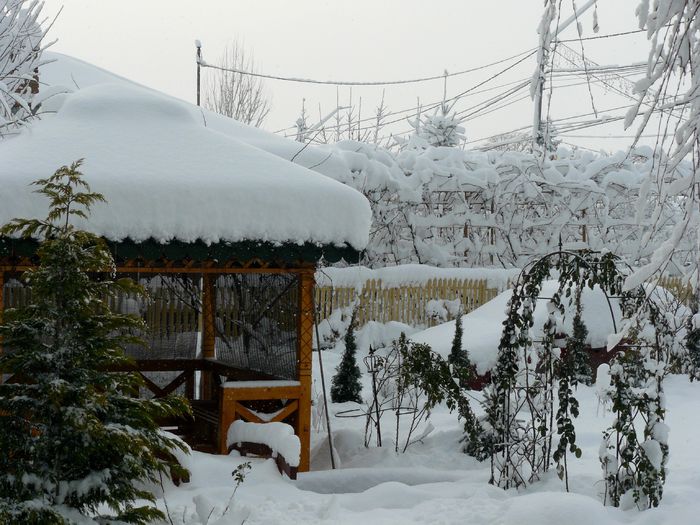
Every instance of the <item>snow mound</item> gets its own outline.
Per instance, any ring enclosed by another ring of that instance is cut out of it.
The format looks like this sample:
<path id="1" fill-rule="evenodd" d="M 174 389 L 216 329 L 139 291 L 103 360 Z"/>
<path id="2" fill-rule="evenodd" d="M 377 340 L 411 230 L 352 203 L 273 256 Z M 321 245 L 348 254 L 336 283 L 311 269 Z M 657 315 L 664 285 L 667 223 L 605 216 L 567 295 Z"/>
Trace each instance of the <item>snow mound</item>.
<path id="1" fill-rule="evenodd" d="M 503 329 L 503 322 L 506 318 L 507 305 L 513 290 L 507 290 L 477 309 L 463 316 L 463 345 L 469 353 L 470 360 L 474 363 L 479 374 L 483 374 L 495 367 L 499 344 Z M 582 295 L 583 320 L 588 330 L 587 343 L 596 348 L 605 347 L 608 336 L 620 328 L 621 311 L 617 300 L 611 298 L 610 307 L 602 290 L 597 285 L 594 289 L 584 288 Z M 429 344 L 433 350 L 445 357 L 449 354 L 455 329 L 455 321 L 450 321 L 415 334 L 410 339 L 416 342 Z M 547 297 L 551 297 L 558 287 L 558 281 L 545 281 L 534 314 L 533 336 L 537 338 L 542 335 L 542 328 L 547 319 Z M 569 306 L 568 301 L 564 299 L 566 313 L 558 328 L 561 333 L 572 333 L 573 307 Z"/>
<path id="2" fill-rule="evenodd" d="M 152 121 L 157 122 L 158 126 L 191 126 L 197 122 L 184 105 L 166 97 L 159 97 L 154 92 L 145 95 L 143 91 L 127 86 L 117 86 L 113 84 L 108 84 L 98 89 L 91 88 L 78 91 L 67 97 L 60 110 L 62 120 L 109 122 L 128 121 L 133 124 L 142 121 Z"/>

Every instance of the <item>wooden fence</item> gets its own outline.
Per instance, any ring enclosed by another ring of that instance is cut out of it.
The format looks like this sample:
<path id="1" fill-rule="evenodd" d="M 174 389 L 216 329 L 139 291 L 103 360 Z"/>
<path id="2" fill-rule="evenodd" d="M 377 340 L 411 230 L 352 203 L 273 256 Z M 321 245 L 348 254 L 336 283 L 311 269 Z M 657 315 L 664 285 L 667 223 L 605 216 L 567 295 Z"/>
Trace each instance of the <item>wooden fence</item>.
<path id="1" fill-rule="evenodd" d="M 386 322 L 397 321 L 414 326 L 433 326 L 442 322 L 430 316 L 428 312 L 428 302 L 435 300 L 453 301 L 460 298 L 463 313 L 467 313 L 486 303 L 498 294 L 497 289 L 487 287 L 486 280 L 454 279 L 431 279 L 422 285 L 392 287 L 384 284 L 380 279 L 372 279 L 366 282 L 360 293 L 353 287 L 341 287 L 321 286 L 316 288 L 315 293 L 316 305 L 322 319 L 328 318 L 335 309 L 349 307 L 356 299 L 358 310 L 357 326 L 362 326 L 369 321 Z"/>
<path id="2" fill-rule="evenodd" d="M 682 303 L 687 306 L 691 306 L 693 292 L 692 287 L 685 278 L 674 276 L 675 277 L 664 276 L 659 280 L 659 285 L 668 290 Z"/>
<path id="3" fill-rule="evenodd" d="M 420 285 L 389 286 L 378 279 L 367 280 L 360 293 L 353 287 L 318 286 L 315 291 L 315 301 L 322 320 L 328 318 L 334 310 L 349 307 L 356 299 L 358 306 L 358 326 L 362 326 L 369 321 L 386 322 L 397 321 L 414 326 L 433 326 L 441 322 L 428 314 L 428 302 L 435 300 L 453 301 L 459 297 L 463 313 L 468 313 L 489 301 L 500 292 L 496 289 L 487 287 L 486 280 L 448 279 L 431 279 Z M 177 326 L 182 330 L 194 332 L 198 330 L 198 318 L 195 310 L 186 306 L 170 291 L 162 289 L 152 298 L 142 315 L 153 333 L 167 332 L 170 327 Z M 663 277 L 659 284 L 669 290 L 684 304 L 689 305 L 693 289 L 681 277 Z M 6 286 L 4 290 L 5 308 L 24 306 L 30 301 L 31 293 L 29 289 L 21 286 Z M 125 311 L 123 305 L 112 304 L 117 311 Z M 139 313 L 128 308 L 129 313 Z"/>

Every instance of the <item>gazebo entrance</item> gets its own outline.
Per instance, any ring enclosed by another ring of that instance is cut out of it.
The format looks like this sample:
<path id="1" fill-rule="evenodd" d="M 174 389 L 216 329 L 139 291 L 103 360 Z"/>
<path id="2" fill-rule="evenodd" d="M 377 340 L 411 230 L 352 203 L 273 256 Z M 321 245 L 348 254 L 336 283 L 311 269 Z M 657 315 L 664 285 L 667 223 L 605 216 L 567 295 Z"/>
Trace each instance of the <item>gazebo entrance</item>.
<path id="1" fill-rule="evenodd" d="M 174 393 L 185 396 L 193 406 L 193 417 L 183 420 L 162 422 L 163 426 L 177 432 L 197 450 L 227 454 L 226 432 L 235 419 L 259 423 L 278 421 L 292 425 L 301 443 L 300 472 L 309 468 L 313 309 L 314 263 L 272 264 L 256 260 L 248 265 L 215 262 L 210 259 L 196 263 L 161 259 L 149 260 L 140 258 L 118 260 L 117 277 L 131 277 L 148 291 L 147 297 L 117 297 L 110 306 L 116 311 L 137 315 L 144 319 L 147 329 L 139 335 L 146 341 L 146 346 L 132 345 L 125 349 L 134 360 L 132 369 L 143 377 L 144 385 L 138 395 L 158 398 Z M 0 266 L 0 305 L 6 309 L 27 304 L 31 297 L 31 290 L 22 285 L 21 274 L 32 266 L 29 259 L 18 259 L 16 254 Z"/>

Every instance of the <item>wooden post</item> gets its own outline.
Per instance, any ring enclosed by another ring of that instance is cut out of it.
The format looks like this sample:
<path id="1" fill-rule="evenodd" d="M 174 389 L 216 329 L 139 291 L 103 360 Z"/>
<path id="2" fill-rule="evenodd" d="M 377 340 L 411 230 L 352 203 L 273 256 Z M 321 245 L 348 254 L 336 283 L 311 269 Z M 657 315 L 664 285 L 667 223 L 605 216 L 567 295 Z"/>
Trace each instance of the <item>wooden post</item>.
<path id="1" fill-rule="evenodd" d="M 226 455 L 228 454 L 227 438 L 228 430 L 230 426 L 236 418 L 236 414 L 235 410 L 236 402 L 232 399 L 228 399 L 227 394 L 229 390 L 222 388 L 220 396 L 219 407 L 219 454 Z"/>
<path id="2" fill-rule="evenodd" d="M 215 341 L 216 337 L 215 330 L 216 301 L 215 288 L 216 274 L 203 274 L 202 301 L 202 357 L 205 359 L 213 359 L 215 356 Z M 211 371 L 205 370 L 201 372 L 200 391 L 200 398 L 204 400 L 211 400 L 213 383 Z"/>
<path id="3" fill-rule="evenodd" d="M 296 431 L 301 443 L 301 450 L 299 472 L 307 472 L 310 467 L 310 439 L 311 417 L 312 360 L 313 350 L 314 306 L 314 269 L 300 273 L 299 293 L 298 352 L 299 379 L 301 388 L 297 418 L 297 427 Z"/>

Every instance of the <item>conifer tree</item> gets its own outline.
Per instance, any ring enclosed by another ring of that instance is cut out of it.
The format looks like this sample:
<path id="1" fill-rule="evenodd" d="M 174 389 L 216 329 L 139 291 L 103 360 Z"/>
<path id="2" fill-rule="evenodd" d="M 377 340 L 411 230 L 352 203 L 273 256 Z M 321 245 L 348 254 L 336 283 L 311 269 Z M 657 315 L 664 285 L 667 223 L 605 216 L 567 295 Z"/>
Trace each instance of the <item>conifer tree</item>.
<path id="1" fill-rule="evenodd" d="M 122 346 L 137 340 L 128 333 L 142 328 L 142 321 L 134 316 L 112 313 L 107 301 L 119 293 L 139 291 L 130 280 L 114 280 L 115 264 L 104 240 L 72 226 L 71 218 L 87 218 L 92 205 L 105 200 L 101 194 L 93 193 L 80 175 L 80 161 L 59 169 L 52 177 L 36 181 L 37 191 L 51 200 L 47 219 L 13 219 L 0 233 L 38 239 L 38 267 L 23 274 L 32 292 L 31 305 L 6 311 L 0 333 L 5 351 L 0 357 L 0 368 L 15 379 L 0 386 L 0 523 L 57 524 L 87 521 L 143 524 L 165 516 L 153 505 L 154 497 L 146 487 L 178 467 L 158 458 L 172 456 L 171 451 L 182 444 L 160 432 L 155 417 L 180 414 L 187 410 L 186 402 L 176 398 L 145 400 L 130 395 L 142 384 L 135 374 L 107 372 L 107 368 L 125 368 L 129 363 Z"/>
<path id="2" fill-rule="evenodd" d="M 355 339 L 356 309 L 354 310 L 344 340 L 345 348 L 341 362 L 336 369 L 336 375 L 332 378 L 331 395 L 332 401 L 336 403 L 346 402 L 350 401 L 359 403 L 362 402 L 361 393 L 362 386 L 360 382 L 361 372 L 356 361 L 356 355 L 357 347 Z"/>
<path id="3" fill-rule="evenodd" d="M 567 338 L 566 347 L 566 355 L 567 365 L 570 369 L 570 376 L 574 378 L 576 382 L 580 382 L 589 385 L 592 383 L 592 371 L 590 363 L 590 357 L 586 350 L 586 339 L 588 335 L 588 330 L 583 321 L 581 307 L 581 292 L 579 288 L 576 293 L 576 311 L 572 323 L 572 336 Z"/>
<path id="4" fill-rule="evenodd" d="M 470 363 L 467 349 L 463 349 L 462 341 L 463 337 L 462 318 L 462 310 L 460 306 L 455 322 L 455 330 L 450 353 L 448 357 L 448 362 L 452 367 L 454 377 L 458 379 L 460 386 L 465 386 L 470 377 Z"/>

